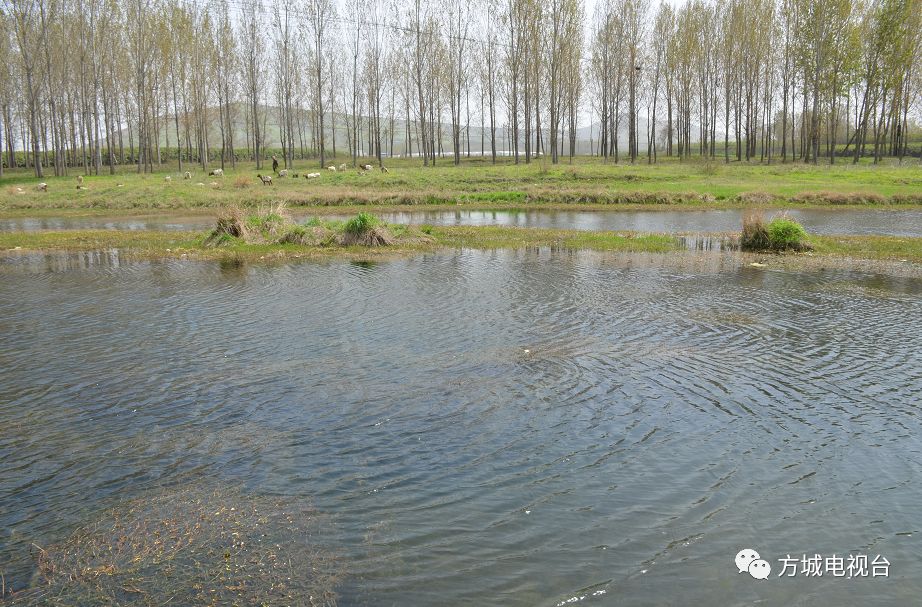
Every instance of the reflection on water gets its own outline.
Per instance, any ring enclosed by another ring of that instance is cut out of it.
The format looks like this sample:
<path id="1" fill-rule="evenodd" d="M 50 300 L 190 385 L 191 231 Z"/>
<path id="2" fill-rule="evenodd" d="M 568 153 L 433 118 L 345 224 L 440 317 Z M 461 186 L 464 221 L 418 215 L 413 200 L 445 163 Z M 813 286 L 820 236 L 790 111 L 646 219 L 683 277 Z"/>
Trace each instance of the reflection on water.
<path id="1" fill-rule="evenodd" d="M 918 519 L 922 382 L 922 280 L 835 271 L 804 273 L 765 271 L 707 255 L 688 265 L 671 265 L 667 257 L 528 250 L 441 253 L 363 265 L 331 260 L 268 267 L 180 261 L 128 263 L 109 253 L 0 259 L 0 565 L 8 585 L 24 586 L 34 571 L 28 546 L 60 543 L 102 512 L 162 486 L 206 483 L 239 487 L 243 493 L 306 499 L 335 522 L 329 536 L 348 573 L 337 589 L 340 605 L 447 604 L 555 605 L 577 596 L 587 604 L 791 604 L 809 597 L 816 604 L 911 604 L 921 591 Z M 753 547 L 768 559 L 797 554 L 884 554 L 892 563 L 890 579 L 776 578 L 757 583 L 737 574 L 732 559 L 741 547 Z"/>
<path id="2" fill-rule="evenodd" d="M 458 225 L 494 225 L 603 231 L 674 232 L 739 232 L 743 211 L 736 209 L 724 210 L 676 211 L 596 211 L 586 212 L 564 211 L 426 211 L 378 213 L 386 222 L 406 224 Z M 922 210 L 797 209 L 786 211 L 811 232 L 822 234 L 879 234 L 922 237 Z M 156 216 L 129 218 L 100 218 L 86 217 L 31 219 L 0 219 L 0 231 L 30 231 L 60 229 L 181 230 L 204 230 L 214 225 L 212 216 L 203 215 L 191 217 Z M 296 208 L 293 213 L 298 220 L 306 220 L 310 214 Z M 332 215 L 329 219 L 348 219 L 346 215 Z"/>

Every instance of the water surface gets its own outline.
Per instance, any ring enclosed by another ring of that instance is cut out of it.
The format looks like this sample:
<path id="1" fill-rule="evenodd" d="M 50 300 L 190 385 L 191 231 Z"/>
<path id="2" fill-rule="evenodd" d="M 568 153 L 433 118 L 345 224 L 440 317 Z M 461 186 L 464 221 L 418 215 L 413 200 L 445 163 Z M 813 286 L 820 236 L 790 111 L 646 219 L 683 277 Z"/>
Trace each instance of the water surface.
<path id="1" fill-rule="evenodd" d="M 580 596 L 587 605 L 911 604 L 922 591 L 919 505 L 922 501 L 922 281 L 839 271 L 793 273 L 750 268 L 733 257 L 714 253 L 689 264 L 674 264 L 668 256 L 465 250 L 376 263 L 318 262 L 257 267 L 178 260 L 127 264 L 115 253 L 6 257 L 0 260 L 0 563 L 8 584 L 27 584 L 33 569 L 28 547 L 59 541 L 109 507 L 167 484 L 221 483 L 257 495 L 306 496 L 335 522 L 330 535 L 349 571 L 338 591 L 342 605 L 555 605 Z M 889 579 L 776 578 L 759 583 L 733 569 L 733 555 L 746 546 L 773 560 L 788 554 L 883 554 L 893 563 Z"/>

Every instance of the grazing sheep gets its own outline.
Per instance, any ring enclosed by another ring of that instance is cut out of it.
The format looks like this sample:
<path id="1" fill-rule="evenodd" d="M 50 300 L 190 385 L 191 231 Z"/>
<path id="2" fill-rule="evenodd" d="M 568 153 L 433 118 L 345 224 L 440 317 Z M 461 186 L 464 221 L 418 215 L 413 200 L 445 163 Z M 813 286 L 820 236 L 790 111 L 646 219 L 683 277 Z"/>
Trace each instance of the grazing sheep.
<path id="1" fill-rule="evenodd" d="M 318 178 L 322 175 L 319 173 L 308 173 L 307 175 L 307 179 L 313 179 Z"/>
<path id="2" fill-rule="evenodd" d="M 184 179 L 189 180 L 191 180 L 192 174 L 191 176 L 191 172 L 187 171 L 184 174 Z"/>
<path id="3" fill-rule="evenodd" d="M 337 171 L 337 167 L 333 165 L 331 165 L 327 167 L 327 169 L 328 171 L 335 172 Z"/>
<path id="4" fill-rule="evenodd" d="M 82 175 L 78 175 L 77 178 L 77 180 L 78 188 L 83 185 L 84 178 Z"/>
<path id="5" fill-rule="evenodd" d="M 339 165 L 339 169 L 338 170 L 342 172 L 347 170 L 347 166 L 346 163 L 341 163 L 343 164 Z"/>
<path id="6" fill-rule="evenodd" d="M 48 184 L 44 182 L 42 182 L 37 185 L 37 190 L 40 191 L 47 192 L 48 190 Z"/>
<path id="7" fill-rule="evenodd" d="M 371 171 L 373 168 L 373 166 L 369 164 L 366 164 L 361 166 L 361 168 L 366 171 Z"/>
<path id="8" fill-rule="evenodd" d="M 272 177 L 268 175 L 265 175 L 257 174 L 257 178 L 258 178 L 262 181 L 263 185 L 272 185 Z"/>
<path id="9" fill-rule="evenodd" d="M 219 176 L 223 177 L 224 173 L 223 169 L 219 168 L 217 168 L 211 171 L 210 170 L 209 176 L 215 176 L 215 177 Z"/>
<path id="10" fill-rule="evenodd" d="M 389 173 L 389 170 L 385 167 L 382 165 L 380 168 L 382 173 Z"/>
<path id="11" fill-rule="evenodd" d="M 169 183 L 170 181 L 171 183 L 171 176 L 167 175 L 168 176 L 165 176 L 164 180 Z"/>
<path id="12" fill-rule="evenodd" d="M 283 169 L 283 170 L 278 171 L 278 176 L 279 178 L 283 178 L 288 176 L 289 172 L 287 169 Z"/>

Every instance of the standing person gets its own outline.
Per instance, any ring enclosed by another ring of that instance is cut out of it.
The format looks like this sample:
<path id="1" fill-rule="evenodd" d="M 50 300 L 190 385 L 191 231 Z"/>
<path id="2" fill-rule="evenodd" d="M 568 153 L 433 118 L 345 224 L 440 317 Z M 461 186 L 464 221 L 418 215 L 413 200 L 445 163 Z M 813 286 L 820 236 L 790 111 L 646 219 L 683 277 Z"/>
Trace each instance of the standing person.
<path id="1" fill-rule="evenodd" d="M 275 155 L 272 155 L 272 170 L 277 173 L 278 171 L 279 164 L 277 159 Z"/>

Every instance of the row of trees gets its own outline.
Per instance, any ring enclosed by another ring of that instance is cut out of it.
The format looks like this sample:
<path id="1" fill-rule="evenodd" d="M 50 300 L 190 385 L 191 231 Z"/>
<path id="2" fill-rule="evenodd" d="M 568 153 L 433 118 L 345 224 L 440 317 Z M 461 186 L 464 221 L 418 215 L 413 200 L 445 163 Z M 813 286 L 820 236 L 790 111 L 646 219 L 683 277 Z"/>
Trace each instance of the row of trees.
<path id="1" fill-rule="evenodd" d="M 263 0 L 6 0 L 0 7 L 0 153 L 12 167 L 20 149 L 39 177 L 50 166 L 57 175 L 77 165 L 87 172 L 114 171 L 116 164 L 135 164 L 138 171 L 152 171 L 169 157 L 183 163 L 235 163 L 242 154 L 261 165 L 268 147 L 279 149 L 287 167 L 297 157 L 316 157 L 322 165 L 339 153 L 358 156 L 412 155 L 428 166 L 448 152 L 455 163 L 471 153 L 473 128 L 484 156 L 510 155 L 519 163 L 547 154 L 553 162 L 576 155 L 581 131 L 592 153 L 615 160 L 700 155 L 726 160 L 801 161 L 907 154 L 910 125 L 919 118 L 922 87 L 922 0 L 690 0 L 679 8 L 646 0 L 599 0 L 589 16 L 581 0 L 307 0 L 263 4 Z"/>

